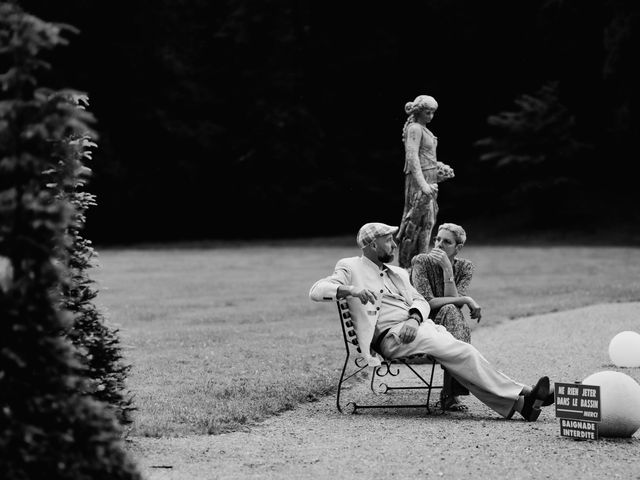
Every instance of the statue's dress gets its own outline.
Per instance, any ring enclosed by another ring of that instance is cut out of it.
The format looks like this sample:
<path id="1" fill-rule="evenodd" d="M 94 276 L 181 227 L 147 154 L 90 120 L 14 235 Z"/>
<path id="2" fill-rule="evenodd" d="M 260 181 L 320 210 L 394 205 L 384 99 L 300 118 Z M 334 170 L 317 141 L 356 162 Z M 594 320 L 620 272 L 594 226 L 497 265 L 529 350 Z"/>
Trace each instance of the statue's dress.
<path id="1" fill-rule="evenodd" d="M 407 269 L 410 265 L 412 257 L 417 254 L 426 252 L 434 224 L 438 213 L 437 192 L 430 196 L 424 194 L 417 180 L 413 169 L 419 169 L 427 183 L 434 184 L 438 182 L 438 164 L 436 155 L 437 137 L 425 127 L 421 125 L 421 134 L 418 145 L 413 144 L 408 134 L 405 140 L 405 163 L 404 167 L 405 179 L 405 192 L 404 209 L 401 224 L 398 235 L 399 245 L 399 265 Z M 414 153 L 417 148 L 417 162 Z"/>

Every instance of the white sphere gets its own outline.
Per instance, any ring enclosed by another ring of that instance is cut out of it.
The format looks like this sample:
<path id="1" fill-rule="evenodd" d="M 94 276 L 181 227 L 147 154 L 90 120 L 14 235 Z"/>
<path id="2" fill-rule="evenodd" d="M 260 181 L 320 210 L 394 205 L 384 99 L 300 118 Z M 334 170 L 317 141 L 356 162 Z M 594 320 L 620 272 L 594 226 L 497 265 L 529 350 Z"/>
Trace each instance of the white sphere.
<path id="1" fill-rule="evenodd" d="M 631 437 L 640 427 L 640 385 L 632 378 L 624 373 L 612 371 L 603 371 L 592 374 L 581 382 L 586 385 L 599 385 L 601 400 L 601 421 L 599 425 L 599 435 L 607 437 Z"/>
<path id="2" fill-rule="evenodd" d="M 623 331 L 614 336 L 610 342 L 608 352 L 611 360 L 617 367 L 640 367 L 640 334 L 633 331 Z"/>

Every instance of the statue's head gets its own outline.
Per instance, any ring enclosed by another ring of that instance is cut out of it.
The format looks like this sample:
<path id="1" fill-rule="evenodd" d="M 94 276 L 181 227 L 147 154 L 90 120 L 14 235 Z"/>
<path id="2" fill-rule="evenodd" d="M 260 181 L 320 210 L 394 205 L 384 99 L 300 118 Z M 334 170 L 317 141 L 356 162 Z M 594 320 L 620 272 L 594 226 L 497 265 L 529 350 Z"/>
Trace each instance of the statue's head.
<path id="1" fill-rule="evenodd" d="M 418 95 L 413 102 L 407 102 L 405 106 L 405 112 L 409 115 L 418 113 L 425 110 L 435 111 L 438 107 L 438 104 L 434 98 L 430 96 L 426 95 Z"/>

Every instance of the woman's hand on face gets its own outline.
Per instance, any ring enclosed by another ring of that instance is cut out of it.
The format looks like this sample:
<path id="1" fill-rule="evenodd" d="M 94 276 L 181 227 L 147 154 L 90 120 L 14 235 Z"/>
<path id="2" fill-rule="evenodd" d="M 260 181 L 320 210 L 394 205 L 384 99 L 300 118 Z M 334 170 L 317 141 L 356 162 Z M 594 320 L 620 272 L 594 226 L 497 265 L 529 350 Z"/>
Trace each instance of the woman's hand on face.
<path id="1" fill-rule="evenodd" d="M 432 257 L 436 262 L 438 264 L 444 269 L 449 269 L 451 266 L 450 260 L 443 250 L 435 246 L 429 253 L 428 255 Z"/>

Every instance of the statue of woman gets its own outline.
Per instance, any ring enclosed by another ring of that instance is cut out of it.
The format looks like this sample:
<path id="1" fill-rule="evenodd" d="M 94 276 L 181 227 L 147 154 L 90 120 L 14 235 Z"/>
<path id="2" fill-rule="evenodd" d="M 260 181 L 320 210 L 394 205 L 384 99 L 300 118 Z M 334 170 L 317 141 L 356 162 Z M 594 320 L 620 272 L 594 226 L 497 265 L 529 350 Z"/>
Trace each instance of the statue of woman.
<path id="1" fill-rule="evenodd" d="M 399 265 L 404 268 L 410 268 L 412 258 L 419 253 L 426 253 L 438 212 L 437 197 L 438 183 L 454 176 L 453 170 L 448 166 L 436 160 L 437 137 L 425 126 L 432 120 L 438 105 L 433 97 L 426 95 L 420 95 L 412 102 L 405 103 L 405 111 L 408 115 L 403 130 L 403 140 L 405 147 L 405 199 L 403 215 L 397 237 L 399 248 Z"/>

